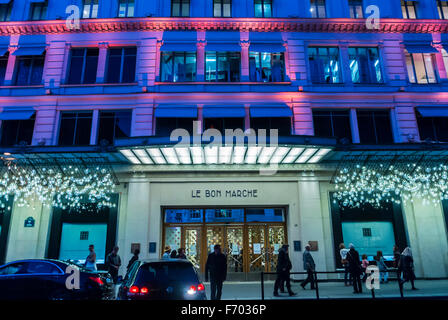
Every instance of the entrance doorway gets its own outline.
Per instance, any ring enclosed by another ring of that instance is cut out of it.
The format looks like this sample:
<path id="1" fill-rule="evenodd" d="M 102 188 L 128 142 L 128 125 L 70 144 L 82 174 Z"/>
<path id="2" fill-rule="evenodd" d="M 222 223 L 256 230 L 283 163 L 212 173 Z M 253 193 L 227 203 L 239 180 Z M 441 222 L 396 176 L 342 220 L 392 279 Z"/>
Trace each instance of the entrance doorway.
<path id="1" fill-rule="evenodd" d="M 167 209 L 163 210 L 164 216 L 163 247 L 168 246 L 173 250 L 185 248 L 186 256 L 202 274 L 205 270 L 205 266 L 208 255 L 212 252 L 215 245 L 219 243 L 227 257 L 227 280 L 257 280 L 261 271 L 270 272 L 276 271 L 278 251 L 283 244 L 287 242 L 286 224 L 285 220 L 286 208 L 248 208 L 226 209 Z"/>

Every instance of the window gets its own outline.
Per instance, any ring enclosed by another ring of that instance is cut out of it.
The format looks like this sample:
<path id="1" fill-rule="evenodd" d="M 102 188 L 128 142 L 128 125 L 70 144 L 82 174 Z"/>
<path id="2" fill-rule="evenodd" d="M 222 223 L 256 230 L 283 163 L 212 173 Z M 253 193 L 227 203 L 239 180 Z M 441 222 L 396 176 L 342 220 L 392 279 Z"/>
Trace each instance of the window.
<path id="1" fill-rule="evenodd" d="M 286 210 L 279 208 L 271 208 L 267 209 L 261 208 L 249 208 L 247 209 L 246 210 L 246 221 L 249 222 L 284 222 L 284 211 Z"/>
<path id="2" fill-rule="evenodd" d="M 251 118 L 250 122 L 250 127 L 257 132 L 261 129 L 266 129 L 266 135 L 270 135 L 270 130 L 278 129 L 278 136 L 290 136 L 292 131 L 291 118 L 287 117 L 281 117 L 277 118 Z"/>
<path id="3" fill-rule="evenodd" d="M 393 143 L 393 137 L 391 125 L 390 114 L 389 110 L 375 110 L 373 111 L 357 110 L 358 127 L 359 127 L 360 142 L 364 144 L 388 144 Z"/>
<path id="4" fill-rule="evenodd" d="M 89 238 L 89 231 L 81 231 L 80 234 L 80 240 L 88 240 Z"/>
<path id="5" fill-rule="evenodd" d="M 226 129 L 233 129 L 231 130 L 242 129 L 244 132 L 244 118 L 208 118 L 204 119 L 204 130 L 211 129 L 216 129 L 220 131 L 222 135 L 224 135 Z"/>
<path id="6" fill-rule="evenodd" d="M 21 274 L 25 274 L 26 272 L 26 268 L 28 264 L 29 263 L 23 262 L 18 262 L 20 263 L 16 263 L 10 264 L 0 269 L 0 275 L 4 275 Z"/>
<path id="7" fill-rule="evenodd" d="M 127 48 L 114 48 L 109 50 L 108 62 L 107 73 L 107 83 L 131 83 L 135 82 L 136 65 L 136 61 L 137 49 L 134 47 L 129 47 Z"/>
<path id="8" fill-rule="evenodd" d="M 84 0 L 83 3 L 83 7 L 82 18 L 85 19 L 93 19 L 97 18 L 98 14 L 98 0 Z"/>
<path id="9" fill-rule="evenodd" d="M 255 17 L 260 18 L 271 18 L 272 16 L 272 0 L 255 0 L 254 5 L 255 13 Z"/>
<path id="10" fill-rule="evenodd" d="M 310 7 L 311 17 L 314 18 L 326 18 L 326 4 L 325 0 L 310 0 Z"/>
<path id="11" fill-rule="evenodd" d="M 372 235 L 371 228 L 362 228 L 362 232 L 364 237 L 372 237 Z"/>
<path id="12" fill-rule="evenodd" d="M 207 51 L 206 54 L 206 81 L 217 82 L 236 82 L 240 81 L 240 66 L 241 58 L 239 52 L 223 52 Z"/>
<path id="13" fill-rule="evenodd" d="M 135 0 L 119 0 L 119 8 L 118 17 L 122 18 L 127 17 L 134 17 L 135 9 Z"/>
<path id="14" fill-rule="evenodd" d="M 406 53 L 406 65 L 408 73 L 409 82 L 415 84 L 428 84 L 437 83 L 437 80 L 435 68 L 435 59 L 433 54 L 425 53 L 416 53 L 412 54 Z"/>
<path id="15" fill-rule="evenodd" d="M 416 117 L 417 115 L 417 120 L 419 131 L 420 136 L 420 140 L 424 141 L 426 140 L 442 142 L 448 142 L 448 117 L 422 117 L 417 111 Z"/>
<path id="16" fill-rule="evenodd" d="M 363 1 L 361 0 L 349 0 L 349 6 L 350 14 L 350 18 L 355 19 L 361 19 L 364 17 L 363 12 Z"/>
<path id="17" fill-rule="evenodd" d="M 34 21 L 38 20 L 42 20 L 46 19 L 47 13 L 48 4 L 46 0 L 45 2 L 35 2 L 31 3 L 30 20 L 34 20 Z"/>
<path id="18" fill-rule="evenodd" d="M 257 82 L 281 82 L 285 80 L 285 71 L 284 54 L 282 53 L 250 52 L 249 59 L 249 63 L 250 81 Z"/>
<path id="19" fill-rule="evenodd" d="M 92 84 L 96 82 L 97 68 L 98 64 L 99 48 L 80 48 L 78 49 L 72 49 L 71 54 L 70 69 L 68 79 L 68 84 Z"/>
<path id="20" fill-rule="evenodd" d="M 28 274 L 57 274 L 61 273 L 61 271 L 58 267 L 51 263 L 43 262 L 29 262 L 27 265 L 27 270 L 26 270 Z"/>
<path id="21" fill-rule="evenodd" d="M 59 134 L 59 145 L 69 146 L 72 145 L 89 145 L 90 143 L 91 132 L 92 122 L 92 112 L 62 112 L 61 116 Z"/>
<path id="22" fill-rule="evenodd" d="M 11 2 L 4 4 L 0 4 L 0 22 L 10 21 L 12 9 L 13 3 L 13 1 L 9 1 Z"/>
<path id="23" fill-rule="evenodd" d="M 441 52 L 442 54 L 444 64 L 445 68 L 445 69 L 448 73 L 448 52 L 444 49 L 442 48 Z"/>
<path id="24" fill-rule="evenodd" d="M 349 110 L 336 111 L 328 110 L 313 110 L 313 114 L 314 132 L 315 136 L 322 137 L 336 137 L 339 139 L 347 138 L 351 142 L 352 140 L 350 114 Z"/>
<path id="25" fill-rule="evenodd" d="M 166 209 L 165 214 L 165 223 L 186 223 L 203 222 L 203 210 L 201 209 Z"/>
<path id="26" fill-rule="evenodd" d="M 45 54 L 40 56 L 21 56 L 17 57 L 16 63 L 15 82 L 14 80 L 15 85 L 19 86 L 34 85 L 42 85 L 42 78 L 45 60 Z"/>
<path id="27" fill-rule="evenodd" d="M 205 212 L 205 222 L 207 223 L 220 222 L 244 222 L 244 209 L 206 209 Z"/>
<path id="28" fill-rule="evenodd" d="M 349 55 L 351 76 L 353 83 L 381 83 L 383 82 L 378 48 L 349 48 L 348 51 Z"/>
<path id="29" fill-rule="evenodd" d="M 172 0 L 171 5 L 171 16 L 174 17 L 189 17 L 190 15 L 190 0 Z"/>
<path id="30" fill-rule="evenodd" d="M 109 145 L 114 143 L 115 139 L 120 138 L 126 138 L 130 137 L 132 115 L 132 111 L 123 110 L 125 111 L 100 111 L 99 117 L 98 138 L 97 140 L 100 145 L 103 141 L 107 141 Z"/>
<path id="31" fill-rule="evenodd" d="M 311 75 L 311 79 L 313 83 L 331 84 L 338 83 L 342 83 L 341 78 L 339 64 L 339 52 L 338 48 L 334 47 L 309 47 L 308 51 L 310 66 Z"/>
<path id="32" fill-rule="evenodd" d="M 414 1 L 401 0 L 401 4 L 403 19 L 417 19 L 417 13 L 416 6 L 416 2 Z"/>
<path id="33" fill-rule="evenodd" d="M 196 52 L 161 52 L 161 66 L 160 71 L 161 75 L 160 78 L 162 82 L 177 82 L 196 81 Z"/>
<path id="34" fill-rule="evenodd" d="M 191 136 L 193 133 L 193 121 L 196 121 L 196 118 L 176 118 L 174 114 L 172 118 L 156 118 L 156 135 L 159 136 L 169 137 L 175 129 L 184 129 L 188 131 Z"/>
<path id="35" fill-rule="evenodd" d="M 4 85 L 5 76 L 8 62 L 9 55 L 8 51 L 5 55 L 0 57 L 0 86 Z"/>
<path id="36" fill-rule="evenodd" d="M 443 1 L 439 0 L 437 1 L 438 7 L 438 11 L 440 19 L 448 19 L 448 1 Z"/>
<path id="37" fill-rule="evenodd" d="M 232 16 L 231 9 L 232 4 L 232 0 L 213 0 L 213 7 L 214 17 L 230 17 Z"/>
<path id="38" fill-rule="evenodd" d="M 30 119 L 22 120 L 5 120 L 1 121 L 1 135 L 0 144 L 3 146 L 30 145 L 31 145 L 32 141 L 33 134 L 35 122 L 35 114 Z"/>

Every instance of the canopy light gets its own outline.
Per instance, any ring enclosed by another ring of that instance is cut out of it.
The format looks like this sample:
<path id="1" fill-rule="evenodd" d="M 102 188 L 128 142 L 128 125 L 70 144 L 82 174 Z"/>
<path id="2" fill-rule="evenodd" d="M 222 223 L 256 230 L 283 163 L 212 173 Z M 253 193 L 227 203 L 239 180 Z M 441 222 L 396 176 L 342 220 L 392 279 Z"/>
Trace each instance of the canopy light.
<path id="1" fill-rule="evenodd" d="M 138 165 L 196 165 L 206 164 L 225 165 L 235 164 L 239 165 L 248 164 L 258 164 L 262 165 L 273 164 L 312 164 L 320 162 L 331 150 L 330 148 L 285 146 L 260 146 L 256 145 L 242 146 L 226 146 L 228 145 L 218 146 L 214 145 L 210 146 L 175 146 L 153 147 L 143 147 L 128 149 L 123 149 L 119 151 L 133 164 Z"/>

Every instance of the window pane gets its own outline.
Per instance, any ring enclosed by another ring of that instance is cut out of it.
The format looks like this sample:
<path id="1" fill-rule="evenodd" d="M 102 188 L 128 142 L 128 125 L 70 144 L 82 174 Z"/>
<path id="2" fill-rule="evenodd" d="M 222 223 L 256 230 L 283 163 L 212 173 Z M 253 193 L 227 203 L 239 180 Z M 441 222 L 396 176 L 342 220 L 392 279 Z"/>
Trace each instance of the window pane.
<path id="1" fill-rule="evenodd" d="M 4 85 L 5 76 L 7 67 L 8 59 L 9 55 L 8 54 L 0 58 L 0 86 L 3 85 Z"/>
<path id="2" fill-rule="evenodd" d="M 279 209 L 271 208 L 267 209 L 257 208 L 250 208 L 246 209 L 246 221 L 249 222 L 284 222 L 284 209 Z"/>
<path id="3" fill-rule="evenodd" d="M 255 17 L 263 17 L 263 9 L 262 0 L 255 0 L 254 7 L 254 11 Z"/>
<path id="4" fill-rule="evenodd" d="M 414 69 L 412 56 L 411 55 L 407 53 L 406 56 L 406 66 L 410 83 L 416 83 L 417 81 L 415 75 Z"/>
<path id="5" fill-rule="evenodd" d="M 91 129 L 92 121 L 92 112 L 65 112 L 61 114 L 61 118 L 59 132 L 59 145 L 86 145 L 90 144 Z"/>
<path id="6" fill-rule="evenodd" d="M 161 57 L 161 66 L 160 70 L 161 76 L 160 75 L 161 79 L 162 82 L 167 81 L 165 82 L 170 82 L 174 81 L 173 67 L 174 65 L 174 53 L 172 53 L 162 52 Z"/>
<path id="7" fill-rule="evenodd" d="M 427 84 L 428 80 L 426 72 L 424 60 L 423 58 L 423 54 L 412 54 L 417 81 L 417 83 L 422 84 Z"/>
<path id="8" fill-rule="evenodd" d="M 33 57 L 33 66 L 31 71 L 30 80 L 30 84 L 33 85 L 38 85 L 42 84 L 42 78 L 44 66 L 44 57 Z"/>
<path id="9" fill-rule="evenodd" d="M 427 75 L 429 84 L 430 83 L 436 83 L 437 81 L 435 72 L 434 68 L 434 64 L 433 57 L 431 54 L 424 54 L 424 61 Z"/>
<path id="10" fill-rule="evenodd" d="M 206 81 L 216 81 L 216 63 L 217 59 L 216 52 L 206 52 Z"/>
<path id="11" fill-rule="evenodd" d="M 136 66 L 136 54 L 137 52 L 136 48 L 126 48 L 125 51 L 125 55 L 124 60 L 122 82 L 125 83 L 131 83 L 135 82 Z"/>
<path id="12" fill-rule="evenodd" d="M 205 212 L 205 222 L 209 223 L 212 222 L 244 222 L 244 209 L 206 209 Z"/>
<path id="13" fill-rule="evenodd" d="M 122 50 L 121 48 L 119 49 L 111 49 L 109 52 L 108 62 L 107 73 L 107 82 L 110 83 L 117 83 L 121 82 L 120 75 L 121 75 L 122 61 Z"/>
<path id="14" fill-rule="evenodd" d="M 69 72 L 68 83 L 73 84 L 80 84 L 82 80 L 83 67 L 84 59 L 84 49 L 72 49 L 71 52 L 71 57 L 70 68 Z"/>
<path id="15" fill-rule="evenodd" d="M 167 209 L 165 212 L 165 223 L 202 223 L 203 221 L 203 210 L 201 209 Z"/>
<path id="16" fill-rule="evenodd" d="M 28 85 L 29 81 L 29 76 L 31 71 L 32 59 L 27 57 L 21 57 L 19 58 L 18 59 L 18 64 L 16 78 L 16 85 Z"/>
<path id="17" fill-rule="evenodd" d="M 89 112 L 85 114 L 79 114 L 77 123 L 75 139 L 75 144 L 78 145 L 89 145 L 90 143 L 91 131 L 92 120 L 92 116 Z"/>

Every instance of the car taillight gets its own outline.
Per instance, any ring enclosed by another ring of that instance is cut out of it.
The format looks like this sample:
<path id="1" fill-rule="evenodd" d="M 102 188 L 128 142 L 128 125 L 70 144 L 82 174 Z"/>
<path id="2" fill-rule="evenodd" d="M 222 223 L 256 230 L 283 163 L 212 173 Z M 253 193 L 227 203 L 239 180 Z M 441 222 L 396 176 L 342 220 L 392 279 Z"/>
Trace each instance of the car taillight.
<path id="1" fill-rule="evenodd" d="M 134 293 L 135 294 L 139 293 L 140 290 L 139 287 L 135 286 L 131 286 L 129 290 L 130 293 Z"/>
<path id="2" fill-rule="evenodd" d="M 147 294 L 149 292 L 148 288 L 144 287 L 143 286 L 140 290 L 140 293 L 143 294 Z"/>
<path id="3" fill-rule="evenodd" d="M 101 286 L 105 284 L 104 283 L 101 279 L 102 278 L 96 277 L 90 277 L 88 278 L 97 284 Z"/>
<path id="4" fill-rule="evenodd" d="M 192 285 L 187 292 L 189 295 L 194 295 L 196 293 L 197 289 L 194 285 Z"/>
<path id="5" fill-rule="evenodd" d="M 205 289 L 205 288 L 203 284 L 199 284 L 197 288 L 198 291 L 204 291 Z"/>

